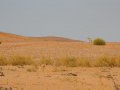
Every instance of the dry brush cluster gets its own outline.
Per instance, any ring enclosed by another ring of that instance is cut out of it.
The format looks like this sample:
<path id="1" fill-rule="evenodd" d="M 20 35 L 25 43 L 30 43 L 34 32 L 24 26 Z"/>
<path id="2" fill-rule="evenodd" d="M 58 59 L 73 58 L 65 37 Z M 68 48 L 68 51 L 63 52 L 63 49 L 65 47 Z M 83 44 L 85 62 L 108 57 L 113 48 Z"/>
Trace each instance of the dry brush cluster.
<path id="1" fill-rule="evenodd" d="M 10 65 L 16 66 L 17 65 L 30 65 L 34 64 L 34 62 L 32 58 L 24 56 L 13 56 L 9 58 L 7 58 L 4 56 L 0 56 L 0 64 L 1 66 Z"/>
<path id="2" fill-rule="evenodd" d="M 41 60 L 37 61 L 36 61 L 30 57 L 20 56 L 12 56 L 11 58 L 7 59 L 6 57 L 2 56 L 0 56 L 0 66 L 9 65 L 14 65 L 12 66 L 21 65 L 42 65 L 42 64 L 46 65 L 59 66 L 74 67 L 120 67 L 120 57 L 113 57 L 105 56 L 106 55 L 99 57 L 93 60 L 89 58 L 83 57 L 79 58 L 66 56 L 64 57 L 53 59 L 49 57 L 43 57 Z"/>

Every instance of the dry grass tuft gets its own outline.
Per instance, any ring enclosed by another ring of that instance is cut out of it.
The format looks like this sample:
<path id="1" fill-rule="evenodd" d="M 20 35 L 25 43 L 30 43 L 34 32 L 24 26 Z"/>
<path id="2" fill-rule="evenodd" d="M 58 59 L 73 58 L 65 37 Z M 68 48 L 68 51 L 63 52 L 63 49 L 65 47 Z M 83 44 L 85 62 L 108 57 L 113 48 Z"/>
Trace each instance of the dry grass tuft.
<path id="1" fill-rule="evenodd" d="M 0 59 L 0 66 L 3 66 L 8 64 L 9 63 L 7 59 L 3 56 L 1 54 Z"/>
<path id="2" fill-rule="evenodd" d="M 72 67 L 76 67 L 80 66 L 89 67 L 91 66 L 90 60 L 88 60 L 84 58 L 78 58 L 66 56 L 66 57 L 61 58 L 56 61 L 56 65 L 59 66 L 63 66 Z"/>
<path id="3" fill-rule="evenodd" d="M 40 65 L 44 64 L 45 65 L 53 65 L 53 60 L 49 57 L 42 57 L 42 58 L 39 63 Z"/>
<path id="4" fill-rule="evenodd" d="M 120 56 L 116 57 L 117 56 L 110 56 L 112 57 L 108 56 L 104 55 L 105 56 L 102 56 L 98 58 L 96 58 L 92 60 L 90 58 L 84 57 L 79 57 L 79 58 L 68 56 L 63 57 L 55 59 L 53 59 L 50 57 L 44 57 L 40 60 L 39 64 L 42 65 L 50 65 L 58 67 L 57 66 L 73 67 L 120 67 Z M 30 57 L 22 56 L 13 56 L 10 58 L 9 59 L 2 55 L 0 57 L 0 66 L 9 65 L 14 65 L 12 66 L 21 65 L 35 65 L 36 62 L 37 64 L 38 66 L 38 62 L 34 60 Z M 31 68 L 26 71 L 28 71 L 33 72 L 31 71 L 36 71 L 36 68 Z"/>
<path id="5" fill-rule="evenodd" d="M 33 65 L 35 63 L 31 57 L 21 56 L 13 56 L 11 59 L 11 63 L 13 66 L 20 65 Z"/>
<path id="6" fill-rule="evenodd" d="M 95 66 L 102 67 L 119 67 L 120 65 L 120 57 L 113 57 L 105 56 L 101 56 L 97 61 L 96 59 L 96 63 Z"/>
<path id="7" fill-rule="evenodd" d="M 77 65 L 77 59 L 73 57 L 64 57 L 60 59 L 58 59 L 56 63 L 57 63 L 57 65 L 70 67 L 76 67 Z"/>
<path id="8" fill-rule="evenodd" d="M 82 67 L 89 67 L 93 66 L 91 60 L 84 58 L 79 58 L 77 61 L 77 66 Z"/>
<path id="9" fill-rule="evenodd" d="M 118 57 L 116 57 L 116 63 L 117 67 L 120 67 L 120 56 Z"/>

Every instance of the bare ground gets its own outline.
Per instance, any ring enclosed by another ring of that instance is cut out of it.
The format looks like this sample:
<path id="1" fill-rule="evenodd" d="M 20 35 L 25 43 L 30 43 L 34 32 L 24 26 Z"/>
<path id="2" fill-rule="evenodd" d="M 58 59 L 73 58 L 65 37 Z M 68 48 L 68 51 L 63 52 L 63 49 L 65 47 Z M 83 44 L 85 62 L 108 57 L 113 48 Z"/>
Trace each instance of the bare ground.
<path id="1" fill-rule="evenodd" d="M 78 67 L 72 68 L 60 67 L 46 66 L 45 70 L 42 70 L 40 66 L 36 72 L 31 72 L 27 71 L 27 67 L 28 68 L 32 66 L 26 66 L 21 68 L 16 66 L 3 66 L 2 68 L 2 72 L 3 72 L 5 76 L 0 76 L 0 87 L 12 87 L 13 89 L 14 90 L 120 90 L 120 68 L 100 67 L 102 68 L 86 68 Z"/>

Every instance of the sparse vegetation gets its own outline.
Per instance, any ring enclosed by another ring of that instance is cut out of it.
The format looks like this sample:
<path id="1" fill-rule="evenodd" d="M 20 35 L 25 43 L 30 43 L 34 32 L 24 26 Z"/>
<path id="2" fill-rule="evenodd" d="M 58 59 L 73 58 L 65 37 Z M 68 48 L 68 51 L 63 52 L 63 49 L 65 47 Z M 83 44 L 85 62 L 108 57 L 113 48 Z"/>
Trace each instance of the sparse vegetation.
<path id="1" fill-rule="evenodd" d="M 90 60 L 82 58 L 79 58 L 77 61 L 77 66 L 84 67 L 91 67 L 92 65 L 90 61 Z"/>
<path id="2" fill-rule="evenodd" d="M 53 60 L 49 57 L 42 57 L 42 59 L 40 61 L 40 66 L 42 64 L 49 65 L 53 65 Z"/>
<path id="3" fill-rule="evenodd" d="M 120 66 L 120 56 L 118 57 L 116 57 L 116 64 L 119 68 Z"/>
<path id="4" fill-rule="evenodd" d="M 91 61 L 85 58 L 79 58 L 71 57 L 67 56 L 67 57 L 60 58 L 56 60 L 55 64 L 56 66 L 60 66 L 73 67 L 80 67 L 78 66 L 83 67 L 88 67 L 92 66 L 90 62 Z"/>
<path id="5" fill-rule="evenodd" d="M 119 67 L 120 65 L 120 57 L 113 57 L 104 56 L 100 57 L 97 61 L 96 59 L 96 65 L 94 66 L 103 67 Z"/>
<path id="6" fill-rule="evenodd" d="M 99 58 L 96 62 L 96 66 L 102 67 L 101 66 L 103 67 L 104 65 L 106 67 L 111 66 L 115 66 L 116 63 L 115 60 L 116 59 L 112 59 L 106 56 L 103 56 Z"/>
<path id="7" fill-rule="evenodd" d="M 60 66 L 73 67 L 120 67 L 120 57 L 112 57 L 106 56 L 104 55 L 97 59 L 97 58 L 93 61 L 92 61 L 87 58 L 82 58 L 68 57 L 69 56 L 62 58 L 56 59 L 56 61 L 54 62 L 52 61 L 55 61 L 49 58 L 47 58 L 43 57 L 45 58 L 40 61 L 41 66 L 42 64 L 47 65 L 53 65 L 53 62 L 56 66 Z M 14 65 L 12 66 L 21 65 L 35 65 L 35 63 L 33 59 L 29 57 L 19 56 L 14 56 L 11 58 L 9 60 L 2 56 L 0 56 L 0 64 L 1 66 L 8 65 Z M 36 71 L 36 68 L 29 68 L 27 71 L 33 72 L 31 71 Z M 93 62 L 95 63 L 92 63 Z"/>
<path id="8" fill-rule="evenodd" d="M 34 64 L 34 60 L 33 62 L 32 58 L 23 56 L 13 56 L 11 59 L 11 64 L 16 66 L 17 65 L 33 65 Z"/>
<path id="9" fill-rule="evenodd" d="M 105 45 L 106 43 L 103 39 L 99 38 L 98 38 L 94 40 L 93 43 L 95 45 Z"/>
<path id="10" fill-rule="evenodd" d="M 8 64 L 8 60 L 3 56 L 0 56 L 0 66 L 3 66 Z"/>
<path id="11" fill-rule="evenodd" d="M 114 57 L 104 56 L 106 55 L 102 56 L 98 58 L 97 58 L 94 60 L 92 60 L 88 58 L 78 57 L 80 58 L 70 57 L 68 56 L 57 59 L 54 61 L 56 62 L 52 62 L 55 60 L 50 59 L 51 58 L 43 59 L 42 60 L 40 64 L 50 65 L 54 65 L 52 64 L 54 63 L 55 66 L 59 66 L 74 67 L 120 67 L 120 57 Z"/>
<path id="12" fill-rule="evenodd" d="M 77 65 L 77 59 L 73 57 L 65 57 L 58 60 L 59 65 L 70 67 L 76 67 Z"/>
<path id="13" fill-rule="evenodd" d="M 75 67 L 120 67 L 120 57 L 111 57 L 103 55 L 103 56 L 100 57 L 95 59 L 96 60 L 91 60 L 88 58 L 80 58 L 70 57 L 62 58 L 56 61 L 57 65 L 60 66 Z"/>
<path id="14" fill-rule="evenodd" d="M 113 57 L 102 55 L 104 56 L 99 57 L 101 58 L 96 58 L 96 59 L 91 61 L 89 58 L 82 58 L 84 57 L 80 58 L 82 57 L 77 58 L 68 56 L 56 59 L 57 60 L 54 60 L 48 57 L 47 58 L 45 57 L 41 60 L 40 61 L 40 65 L 50 65 L 70 67 L 120 67 L 120 57 L 114 57 L 113 55 Z M 0 66 L 9 65 L 17 66 L 18 65 L 22 66 L 25 65 L 34 65 L 34 67 L 32 68 L 27 69 L 27 71 L 32 72 L 37 70 L 37 67 L 35 67 L 39 64 L 35 65 L 37 64 L 34 64 L 38 62 L 35 62 L 32 58 L 23 56 L 11 56 L 13 57 L 8 59 L 3 56 L 0 56 Z"/>

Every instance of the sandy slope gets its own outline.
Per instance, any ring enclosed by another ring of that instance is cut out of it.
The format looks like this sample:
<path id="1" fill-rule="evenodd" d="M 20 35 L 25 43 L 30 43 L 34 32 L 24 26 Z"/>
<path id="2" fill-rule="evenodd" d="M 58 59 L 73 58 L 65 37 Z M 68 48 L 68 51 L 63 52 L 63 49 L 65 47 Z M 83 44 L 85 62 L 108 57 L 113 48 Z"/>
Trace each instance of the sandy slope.
<path id="1" fill-rule="evenodd" d="M 40 41 L 55 41 L 68 42 L 80 42 L 80 40 L 75 40 L 62 37 L 51 36 L 41 37 L 30 37 L 18 35 L 13 34 L 4 32 L 0 32 L 0 41 L 8 43 L 6 42 L 26 42 L 35 41 L 33 42 Z"/>
<path id="2" fill-rule="evenodd" d="M 57 69 L 53 68 L 55 67 L 47 66 L 43 72 L 40 67 L 37 72 L 29 72 L 25 70 L 30 67 L 27 67 L 29 66 L 22 68 L 8 66 L 6 67 L 1 67 L 3 68 L 2 72 L 3 71 L 5 75 L 6 76 L 0 77 L 0 86 L 3 87 L 12 87 L 13 89 L 14 90 L 120 90 L 120 68 L 68 68 L 58 67 Z M 71 75 L 74 74 L 78 76 Z"/>
<path id="3" fill-rule="evenodd" d="M 23 41 L 27 38 L 26 37 L 18 35 L 7 33 L 4 32 L 0 32 L 0 41 L 3 42 L 14 42 L 19 41 L 17 42 Z"/>

